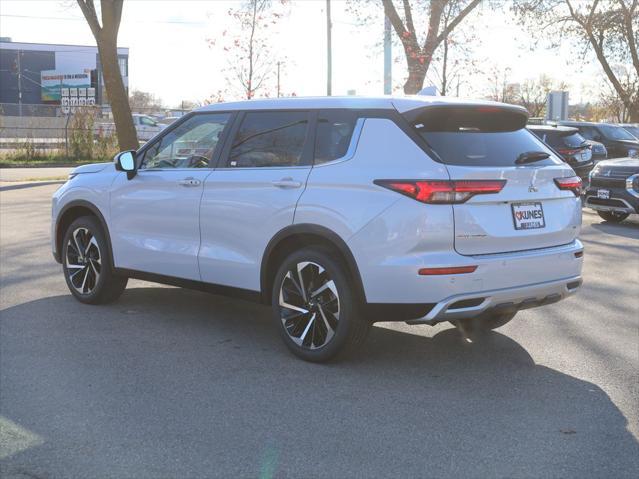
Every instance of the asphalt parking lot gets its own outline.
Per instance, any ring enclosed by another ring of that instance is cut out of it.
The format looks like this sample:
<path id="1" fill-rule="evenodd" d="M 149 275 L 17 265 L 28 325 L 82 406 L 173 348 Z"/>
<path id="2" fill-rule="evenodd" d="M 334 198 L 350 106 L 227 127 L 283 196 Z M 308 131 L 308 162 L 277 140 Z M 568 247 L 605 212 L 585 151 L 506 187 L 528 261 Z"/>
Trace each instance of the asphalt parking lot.
<path id="1" fill-rule="evenodd" d="M 57 184 L 3 184 L 0 190 L 0 464 L 2 477 L 23 478 L 383 477 L 639 477 L 639 220 L 616 225 L 604 224 L 596 214 L 584 210 L 585 284 L 579 294 L 553 306 L 523 312 L 512 322 L 480 342 L 466 344 L 452 326 L 411 326 L 393 323 L 377 324 L 362 352 L 347 362 L 325 365 L 308 364 L 291 357 L 271 326 L 268 309 L 255 304 L 132 280 L 121 300 L 108 306 L 90 307 L 73 300 L 49 249 L 50 197 Z"/>

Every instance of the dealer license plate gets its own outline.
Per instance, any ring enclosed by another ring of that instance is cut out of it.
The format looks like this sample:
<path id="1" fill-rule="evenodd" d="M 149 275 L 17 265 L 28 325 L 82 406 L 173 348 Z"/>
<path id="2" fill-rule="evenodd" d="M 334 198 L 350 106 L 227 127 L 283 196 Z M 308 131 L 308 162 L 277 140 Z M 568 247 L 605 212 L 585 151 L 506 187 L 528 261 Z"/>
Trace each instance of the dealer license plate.
<path id="1" fill-rule="evenodd" d="M 529 203 L 515 203 L 511 204 L 514 224 L 516 230 L 523 230 L 543 228 L 545 227 L 545 222 L 543 210 L 541 202 L 531 202 Z"/>

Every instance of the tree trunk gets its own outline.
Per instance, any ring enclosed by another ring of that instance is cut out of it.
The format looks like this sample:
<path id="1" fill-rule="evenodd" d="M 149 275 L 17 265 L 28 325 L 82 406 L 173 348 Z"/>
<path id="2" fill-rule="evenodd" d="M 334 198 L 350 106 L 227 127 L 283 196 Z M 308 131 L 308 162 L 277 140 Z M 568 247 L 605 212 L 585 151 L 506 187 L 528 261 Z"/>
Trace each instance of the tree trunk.
<path id="1" fill-rule="evenodd" d="M 136 150 L 139 146 L 136 130 L 133 121 L 126 91 L 122 78 L 118 62 L 116 43 L 110 39 L 103 39 L 98 42 L 98 47 L 105 85 L 109 102 L 112 110 L 120 150 Z"/>
<path id="2" fill-rule="evenodd" d="M 413 61 L 415 62 L 410 62 L 408 70 L 409 70 L 408 77 L 404 85 L 404 94 L 417 94 L 421 90 L 422 90 L 427 70 L 427 68 L 423 65 L 417 61 Z"/>
<path id="3" fill-rule="evenodd" d="M 117 40 L 123 5 L 123 0 L 101 0 L 101 8 L 102 26 L 100 25 L 93 0 L 76 0 L 92 32 L 97 44 L 107 94 L 112 111 L 120 150 L 135 150 L 139 146 L 128 100 L 128 96 L 123 83 L 117 57 Z"/>

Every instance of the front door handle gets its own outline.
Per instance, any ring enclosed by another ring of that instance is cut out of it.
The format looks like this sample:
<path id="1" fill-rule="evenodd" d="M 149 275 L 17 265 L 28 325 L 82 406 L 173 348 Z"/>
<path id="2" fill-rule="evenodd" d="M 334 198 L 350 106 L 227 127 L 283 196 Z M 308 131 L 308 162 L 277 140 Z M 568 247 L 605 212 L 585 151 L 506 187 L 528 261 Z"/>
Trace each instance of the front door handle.
<path id="1" fill-rule="evenodd" d="M 201 183 L 201 181 L 195 178 L 191 177 L 187 177 L 179 181 L 178 182 L 179 185 L 187 187 L 199 186 Z"/>
<path id="2" fill-rule="evenodd" d="M 292 180 L 294 179 L 290 177 L 286 177 L 279 180 L 272 181 L 272 185 L 276 187 L 283 188 L 298 188 L 302 186 L 302 183 L 298 181 Z"/>

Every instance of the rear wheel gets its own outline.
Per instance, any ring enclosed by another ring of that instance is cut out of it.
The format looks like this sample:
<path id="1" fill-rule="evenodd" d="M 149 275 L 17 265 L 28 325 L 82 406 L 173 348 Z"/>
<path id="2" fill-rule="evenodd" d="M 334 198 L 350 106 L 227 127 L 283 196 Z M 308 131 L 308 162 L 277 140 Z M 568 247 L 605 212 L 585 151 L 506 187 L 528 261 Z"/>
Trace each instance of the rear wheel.
<path id="1" fill-rule="evenodd" d="M 321 362 L 347 354 L 363 343 L 371 326 L 360 314 L 361 306 L 356 294 L 352 287 L 347 270 L 331 251 L 318 247 L 303 249 L 293 253 L 286 258 L 276 274 L 272 293 L 273 317 L 287 347 L 297 356 L 308 361 Z"/>
<path id="2" fill-rule="evenodd" d="M 614 223 L 620 223 L 629 216 L 629 214 L 620 212 L 612 211 L 597 211 L 599 216 L 606 221 Z"/>
<path id="3" fill-rule="evenodd" d="M 91 304 L 101 304 L 110 302 L 118 298 L 126 287 L 128 278 L 114 275 L 109 247 L 104 233 L 99 223 L 94 217 L 85 216 L 77 219 L 69 226 L 63 239 L 62 248 L 63 270 L 68 287 L 75 298 L 84 303 Z"/>

